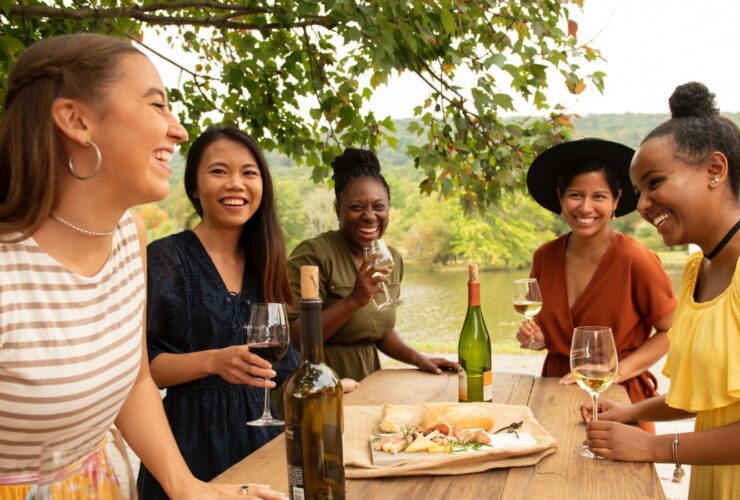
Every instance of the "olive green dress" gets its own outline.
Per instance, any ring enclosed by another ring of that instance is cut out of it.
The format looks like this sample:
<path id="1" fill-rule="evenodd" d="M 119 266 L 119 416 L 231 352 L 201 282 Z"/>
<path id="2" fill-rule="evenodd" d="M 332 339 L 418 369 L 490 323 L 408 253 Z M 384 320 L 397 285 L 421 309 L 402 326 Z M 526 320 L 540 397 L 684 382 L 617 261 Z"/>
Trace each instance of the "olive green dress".
<path id="1" fill-rule="evenodd" d="M 326 362 L 340 377 L 347 377 L 359 380 L 381 368 L 377 349 L 375 343 L 395 327 L 396 312 L 394 308 L 379 311 L 371 300 L 367 305 L 360 309 L 324 343 Z M 329 231 L 307 240 L 301 242 L 292 253 L 289 259 L 289 271 L 291 284 L 296 297 L 300 297 L 300 267 L 306 265 L 314 265 L 319 267 L 319 292 L 325 308 L 348 296 L 353 289 L 360 263 L 355 260 L 345 239 L 338 231 Z M 395 263 L 390 278 L 389 290 L 392 297 L 397 298 L 400 292 L 400 284 L 403 274 L 403 261 L 398 251 L 390 247 Z M 297 305 L 295 310 L 288 311 L 291 321 L 299 316 Z"/>

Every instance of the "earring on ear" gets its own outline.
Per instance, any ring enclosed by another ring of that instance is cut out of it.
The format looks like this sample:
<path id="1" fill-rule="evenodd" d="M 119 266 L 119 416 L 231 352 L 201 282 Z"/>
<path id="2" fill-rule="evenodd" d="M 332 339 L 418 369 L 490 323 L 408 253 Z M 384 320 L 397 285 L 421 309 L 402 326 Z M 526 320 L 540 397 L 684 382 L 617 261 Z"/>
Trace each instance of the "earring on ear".
<path id="1" fill-rule="evenodd" d="M 715 176 L 711 178 L 710 183 L 713 185 L 717 185 L 715 184 L 719 183 L 719 178 L 716 176 Z"/>
<path id="2" fill-rule="evenodd" d="M 92 179 L 98 172 L 101 166 L 102 162 L 102 156 L 101 152 L 99 148 L 92 140 L 88 138 L 85 144 L 90 147 L 94 150 L 96 158 L 96 162 L 94 167 L 90 174 L 84 175 L 79 174 L 76 172 L 72 157 L 68 157 L 68 167 L 70 172 L 72 176 L 78 180 L 82 181 L 86 181 Z"/>

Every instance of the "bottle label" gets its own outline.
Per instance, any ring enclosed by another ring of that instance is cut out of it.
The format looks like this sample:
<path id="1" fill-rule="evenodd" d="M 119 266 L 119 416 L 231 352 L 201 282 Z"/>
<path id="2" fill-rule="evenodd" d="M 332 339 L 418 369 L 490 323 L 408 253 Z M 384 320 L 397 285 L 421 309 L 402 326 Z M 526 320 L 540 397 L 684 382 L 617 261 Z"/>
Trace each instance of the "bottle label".
<path id="1" fill-rule="evenodd" d="M 492 400 L 493 393 L 492 376 L 493 372 L 491 370 L 483 372 L 483 401 L 487 402 Z"/>
<path id="2" fill-rule="evenodd" d="M 458 383 L 459 381 L 459 401 L 464 402 L 468 401 L 468 386 L 467 375 L 464 369 L 461 368 L 458 373 L 459 378 Z"/>
<path id="3" fill-rule="evenodd" d="M 301 433 L 301 427 L 298 425 L 294 425 L 286 423 L 285 427 L 286 447 L 288 474 L 289 491 L 291 499 L 296 500 L 303 500 L 305 496 L 305 485 L 303 471 L 303 455 Z"/>

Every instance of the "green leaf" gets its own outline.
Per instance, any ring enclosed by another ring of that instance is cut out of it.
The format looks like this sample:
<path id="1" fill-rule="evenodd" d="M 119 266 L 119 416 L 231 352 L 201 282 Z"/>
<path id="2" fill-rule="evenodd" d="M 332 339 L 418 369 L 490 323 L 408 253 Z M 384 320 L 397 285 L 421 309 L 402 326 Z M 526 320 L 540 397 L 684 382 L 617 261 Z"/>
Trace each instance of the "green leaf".
<path id="1" fill-rule="evenodd" d="M 12 6 L 18 2 L 11 0 L 0 0 L 0 10 L 3 14 L 8 15 Z"/>
<path id="2" fill-rule="evenodd" d="M 444 28 L 447 33 L 450 34 L 454 33 L 456 30 L 456 25 L 455 20 L 452 14 L 446 9 L 442 9 L 440 13 L 441 20 Z"/>
<path id="3" fill-rule="evenodd" d="M 370 79 L 370 83 L 373 89 L 375 89 L 379 86 L 387 83 L 388 74 L 384 72 L 374 72 Z"/>
<path id="4" fill-rule="evenodd" d="M 493 102 L 498 106 L 504 109 L 509 110 L 514 110 L 513 101 L 511 96 L 502 93 L 498 93 L 493 96 Z"/>

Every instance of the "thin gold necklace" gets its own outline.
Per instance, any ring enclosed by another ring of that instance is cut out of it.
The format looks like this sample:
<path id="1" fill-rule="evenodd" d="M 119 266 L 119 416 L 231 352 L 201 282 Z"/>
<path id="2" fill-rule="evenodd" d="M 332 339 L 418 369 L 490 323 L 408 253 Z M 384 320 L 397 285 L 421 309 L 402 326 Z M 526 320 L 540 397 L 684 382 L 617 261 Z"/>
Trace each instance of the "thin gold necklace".
<path id="1" fill-rule="evenodd" d="M 51 217 L 67 226 L 72 229 L 84 234 L 91 236 L 99 237 L 110 236 L 114 234 L 116 230 L 116 228 L 110 231 L 102 232 L 88 230 L 75 225 L 68 221 L 54 214 L 50 214 Z"/>

